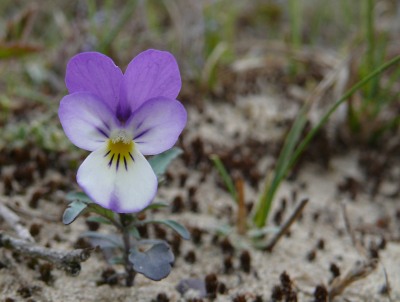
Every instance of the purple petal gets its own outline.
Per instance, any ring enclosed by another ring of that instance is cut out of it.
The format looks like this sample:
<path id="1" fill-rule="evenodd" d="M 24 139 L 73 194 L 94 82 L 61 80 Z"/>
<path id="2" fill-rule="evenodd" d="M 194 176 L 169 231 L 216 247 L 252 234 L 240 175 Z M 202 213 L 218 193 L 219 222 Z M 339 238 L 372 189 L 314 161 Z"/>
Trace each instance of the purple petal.
<path id="1" fill-rule="evenodd" d="M 68 138 L 78 147 L 91 151 L 98 149 L 109 137 L 112 132 L 122 127 L 111 108 L 96 95 L 90 92 L 78 92 L 65 96 L 61 101 L 59 109 L 59 117 L 63 128 Z"/>
<path id="2" fill-rule="evenodd" d="M 151 49 L 141 53 L 130 62 L 123 77 L 120 92 L 120 105 L 117 109 L 117 115 L 120 120 L 126 121 L 135 110 L 148 100 L 155 97 L 163 97 L 175 100 L 181 88 L 181 80 L 178 65 L 175 59 L 170 53 Z"/>
<path id="3" fill-rule="evenodd" d="M 145 102 L 141 107 L 134 112 L 124 125 L 124 128 L 131 134 L 135 144 L 139 151 L 145 155 L 151 155 L 158 154 L 169 149 L 174 145 L 183 129 L 186 124 L 187 118 L 186 110 L 180 102 L 162 97 L 158 97 Z"/>
<path id="4" fill-rule="evenodd" d="M 97 95 L 112 108 L 115 113 L 119 100 L 119 91 L 123 75 L 119 67 L 118 68 L 110 58 L 100 53 L 94 52 L 86 52 L 74 56 L 68 63 L 65 80 L 69 93 L 85 91 L 91 92 Z"/>
<path id="5" fill-rule="evenodd" d="M 150 165 L 143 155 L 138 150 L 132 146 L 130 150 L 124 150 L 127 152 L 117 153 L 121 156 L 116 155 L 116 152 L 122 151 L 118 148 L 113 149 L 109 144 L 103 144 L 100 148 L 90 154 L 85 160 L 80 167 L 77 174 L 77 182 L 92 200 L 103 207 L 119 213 L 131 213 L 140 211 L 148 206 L 153 199 L 157 191 L 158 181 Z"/>

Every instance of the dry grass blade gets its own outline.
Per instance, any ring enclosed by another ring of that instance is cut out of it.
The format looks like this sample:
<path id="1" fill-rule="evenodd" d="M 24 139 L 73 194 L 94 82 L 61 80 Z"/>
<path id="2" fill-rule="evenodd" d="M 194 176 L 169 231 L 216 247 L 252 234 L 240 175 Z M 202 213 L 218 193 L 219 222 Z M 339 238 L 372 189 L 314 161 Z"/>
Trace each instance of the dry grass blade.
<path id="1" fill-rule="evenodd" d="M 363 279 L 373 272 L 377 268 L 378 260 L 376 259 L 372 259 L 368 261 L 357 261 L 353 267 L 342 277 L 335 278 L 329 288 L 329 300 L 332 301 L 337 296 L 342 294 L 344 290 L 354 282 Z"/>
<path id="2" fill-rule="evenodd" d="M 345 200 L 341 203 L 341 207 L 344 220 L 346 229 L 351 239 L 352 243 L 357 250 L 364 259 L 369 259 L 368 253 L 357 238 L 355 234 L 354 230 L 351 225 L 348 217 L 346 205 L 347 204 L 347 200 Z"/>

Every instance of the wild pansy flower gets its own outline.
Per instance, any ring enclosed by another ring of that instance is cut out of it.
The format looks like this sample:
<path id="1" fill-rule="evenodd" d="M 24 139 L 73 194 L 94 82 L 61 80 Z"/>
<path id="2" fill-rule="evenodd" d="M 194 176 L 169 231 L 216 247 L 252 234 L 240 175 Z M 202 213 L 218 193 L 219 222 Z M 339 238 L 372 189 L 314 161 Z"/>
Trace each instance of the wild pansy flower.
<path id="1" fill-rule="evenodd" d="M 81 165 L 77 174 L 77 182 L 92 200 L 103 207 L 119 213 L 128 213 L 137 212 L 148 206 L 155 196 L 158 184 L 156 176 L 144 155 L 155 155 L 171 148 L 177 140 L 187 121 L 187 113 L 181 103 L 175 100 L 181 88 L 181 80 L 177 62 L 170 53 L 154 50 L 147 50 L 131 60 L 124 75 L 110 58 L 102 54 L 94 52 L 81 53 L 72 58 L 67 67 L 65 82 L 70 94 L 64 97 L 60 104 L 59 115 L 62 126 L 67 136 L 76 146 L 92 152 Z"/>

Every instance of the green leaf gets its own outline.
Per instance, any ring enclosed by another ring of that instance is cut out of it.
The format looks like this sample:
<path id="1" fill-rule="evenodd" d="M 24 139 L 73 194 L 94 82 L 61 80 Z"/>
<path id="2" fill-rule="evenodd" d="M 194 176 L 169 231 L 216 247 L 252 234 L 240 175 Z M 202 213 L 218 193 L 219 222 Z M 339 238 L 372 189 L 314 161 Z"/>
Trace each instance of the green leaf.
<path id="1" fill-rule="evenodd" d="M 110 264 L 124 264 L 124 262 L 122 258 L 118 257 L 114 257 L 108 260 L 109 265 Z"/>
<path id="2" fill-rule="evenodd" d="M 130 227 L 129 230 L 130 233 L 135 239 L 140 240 L 140 238 L 141 238 L 139 233 L 137 229 L 138 228 L 132 227 Z"/>
<path id="3" fill-rule="evenodd" d="M 111 225 L 112 223 L 107 219 L 103 217 L 96 216 L 93 216 L 89 217 L 85 220 L 91 222 L 95 222 L 100 223 L 107 224 Z"/>
<path id="4" fill-rule="evenodd" d="M 160 223 L 165 225 L 171 228 L 176 232 L 183 238 L 187 240 L 191 239 L 190 238 L 190 234 L 188 230 L 184 226 L 177 222 L 173 220 L 167 219 L 163 220 L 145 220 L 141 221 L 142 224 L 155 223 Z"/>
<path id="5" fill-rule="evenodd" d="M 167 207 L 170 205 L 164 202 L 152 202 L 150 205 L 138 213 L 141 213 L 151 209 L 166 207 Z"/>
<path id="6" fill-rule="evenodd" d="M 238 198 L 236 188 L 233 182 L 223 164 L 219 157 L 216 155 L 211 155 L 210 158 L 214 165 L 217 169 L 224 182 L 228 189 L 228 190 L 231 195 L 233 200 L 237 203 Z"/>
<path id="7" fill-rule="evenodd" d="M 117 223 L 114 217 L 114 212 L 108 209 L 106 209 L 97 204 L 93 203 L 93 201 L 83 192 L 72 192 L 67 195 L 67 200 L 73 201 L 65 211 L 63 215 L 63 223 L 67 225 L 72 223 L 78 217 L 87 213 L 92 212 L 99 214 L 102 216 L 115 223 Z"/>
<path id="8" fill-rule="evenodd" d="M 176 158 L 179 155 L 183 153 L 182 149 L 175 147 L 168 150 L 149 159 L 149 162 L 153 170 L 157 177 L 159 177 L 165 173 L 172 160 Z"/>
<path id="9" fill-rule="evenodd" d="M 253 219 L 259 229 L 264 226 L 268 217 L 275 193 L 287 173 L 287 168 L 296 146 L 298 143 L 307 121 L 307 112 L 309 108 L 309 104 L 305 103 L 295 120 L 285 140 L 284 146 L 280 152 L 272 180 L 267 179 L 266 184 L 257 205 L 257 208 Z"/>

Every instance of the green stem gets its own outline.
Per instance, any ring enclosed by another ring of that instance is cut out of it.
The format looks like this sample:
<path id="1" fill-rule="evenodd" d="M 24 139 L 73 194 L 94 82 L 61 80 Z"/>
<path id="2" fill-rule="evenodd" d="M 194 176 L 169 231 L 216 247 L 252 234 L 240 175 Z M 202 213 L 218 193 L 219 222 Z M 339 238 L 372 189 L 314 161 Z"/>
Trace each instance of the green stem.
<path id="1" fill-rule="evenodd" d="M 120 214 L 120 218 L 122 226 L 123 243 L 124 245 L 123 257 L 126 274 L 126 286 L 128 287 L 132 287 L 134 283 L 134 280 L 136 273 L 133 269 L 133 264 L 129 261 L 129 257 L 131 244 L 131 235 L 128 227 L 131 222 L 129 215 L 125 214 Z"/>

